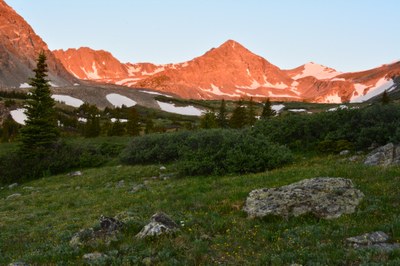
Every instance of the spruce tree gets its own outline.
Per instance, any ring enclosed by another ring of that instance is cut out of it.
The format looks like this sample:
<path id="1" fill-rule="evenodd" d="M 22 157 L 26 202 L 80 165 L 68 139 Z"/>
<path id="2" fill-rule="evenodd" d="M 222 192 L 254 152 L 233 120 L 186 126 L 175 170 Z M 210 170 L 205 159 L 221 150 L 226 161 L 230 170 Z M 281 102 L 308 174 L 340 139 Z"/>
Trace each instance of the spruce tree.
<path id="1" fill-rule="evenodd" d="M 206 129 L 217 128 L 218 126 L 216 119 L 216 117 L 214 113 L 212 112 L 208 112 L 203 116 L 201 118 L 200 123 L 200 127 L 204 129 Z"/>
<path id="2" fill-rule="evenodd" d="M 21 150 L 28 153 L 33 152 L 38 148 L 42 148 L 46 149 L 51 147 L 56 143 L 59 138 L 60 133 L 57 124 L 56 113 L 54 108 L 55 102 L 51 97 L 50 85 L 47 79 L 47 72 L 48 70 L 46 62 L 46 56 L 44 52 L 41 52 L 38 57 L 36 69 L 34 69 L 35 77 L 30 79 L 29 85 L 32 86 L 28 99 L 25 104 L 26 108 L 25 114 L 27 115 L 26 126 L 21 129 L 21 141 L 22 143 Z"/>
<path id="3" fill-rule="evenodd" d="M 225 100 L 223 99 L 220 106 L 216 120 L 219 127 L 224 128 L 228 127 L 228 124 L 227 113 Z"/>
<path id="4" fill-rule="evenodd" d="M 15 122 L 11 116 L 12 115 L 8 115 L 6 119 L 4 121 L 2 125 L 1 134 L 1 138 L 2 142 L 10 142 L 14 140 L 17 135 L 19 131 L 19 124 Z"/>
<path id="5" fill-rule="evenodd" d="M 264 103 L 263 110 L 262 109 L 261 119 L 267 119 L 276 115 L 276 111 L 273 110 L 272 107 L 271 103 L 268 97 L 267 99 Z"/>
<path id="6" fill-rule="evenodd" d="M 243 101 L 241 100 L 239 100 L 236 105 L 236 107 L 233 111 L 232 115 L 229 122 L 231 128 L 240 128 L 244 127 L 247 123 L 247 112 L 245 106 L 243 106 Z"/>
<path id="7" fill-rule="evenodd" d="M 247 124 L 251 126 L 255 124 L 257 120 L 256 115 L 255 107 L 254 102 L 252 98 L 250 98 L 250 100 L 248 104 L 247 119 Z"/>
<path id="8" fill-rule="evenodd" d="M 382 95 L 381 99 L 381 103 L 384 105 L 389 104 L 390 102 L 390 97 L 388 95 L 387 90 L 385 90 Z"/>
<path id="9" fill-rule="evenodd" d="M 139 115 L 134 107 L 132 107 L 129 111 L 128 116 L 127 129 L 127 133 L 132 136 L 136 136 L 140 135 L 140 128 L 139 119 Z"/>

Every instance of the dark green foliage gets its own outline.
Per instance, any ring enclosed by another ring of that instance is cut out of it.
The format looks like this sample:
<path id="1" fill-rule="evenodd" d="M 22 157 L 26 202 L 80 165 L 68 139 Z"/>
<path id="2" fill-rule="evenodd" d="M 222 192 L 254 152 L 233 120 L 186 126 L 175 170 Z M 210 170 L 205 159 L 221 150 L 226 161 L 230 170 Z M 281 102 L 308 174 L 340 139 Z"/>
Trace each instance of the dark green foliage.
<path id="1" fill-rule="evenodd" d="M 0 157 L 0 183 L 4 183 L 21 182 L 42 177 L 88 167 L 97 167 L 103 165 L 119 154 L 120 148 L 116 150 L 115 147 L 109 144 L 97 145 L 92 145 L 84 144 L 76 145 L 66 144 L 62 142 L 57 142 L 50 148 L 37 148 L 34 155 L 28 154 L 22 154 L 21 151 L 7 154 Z"/>
<path id="2" fill-rule="evenodd" d="M 241 100 L 237 102 L 236 107 L 233 111 L 232 115 L 229 122 L 230 127 L 236 129 L 242 128 L 248 124 L 248 120 L 246 108 L 243 103 Z"/>
<path id="3" fill-rule="evenodd" d="M 217 128 L 218 126 L 215 114 L 212 112 L 207 112 L 206 114 L 201 117 L 200 124 L 200 128 L 206 129 Z"/>
<path id="4" fill-rule="evenodd" d="M 258 122 L 255 129 L 258 133 L 262 134 L 272 141 L 282 144 L 286 144 L 291 148 L 300 150 L 309 149 L 317 149 L 327 151 L 338 151 L 336 142 L 341 141 L 346 141 L 345 148 L 365 149 L 374 144 L 382 145 L 391 141 L 400 143 L 400 139 L 396 133 L 399 129 L 400 125 L 400 106 L 391 104 L 385 105 L 378 104 L 361 109 L 341 110 L 333 112 L 326 112 L 310 115 L 298 115 L 294 114 L 279 117 L 265 121 Z"/>
<path id="5" fill-rule="evenodd" d="M 28 97 L 27 93 L 23 92 L 15 91 L 0 90 L 0 97 L 4 98 L 17 99 L 27 99 Z"/>
<path id="6" fill-rule="evenodd" d="M 113 122 L 107 133 L 108 136 L 123 136 L 125 133 L 125 127 L 124 123 L 123 123 L 118 119 L 116 119 L 115 122 Z"/>
<path id="7" fill-rule="evenodd" d="M 263 171 L 276 168 L 288 163 L 292 160 L 291 152 L 287 149 L 279 145 L 273 144 L 264 138 L 252 135 L 251 130 L 224 130 L 219 129 L 215 130 L 200 131 L 192 135 L 188 138 L 187 143 L 182 151 L 182 157 L 178 168 L 181 175 L 208 175 L 213 174 L 220 175 L 230 173 L 250 173 Z"/>
<path id="8" fill-rule="evenodd" d="M 255 124 L 257 120 L 256 115 L 255 106 L 254 102 L 252 98 L 250 98 L 250 100 L 248 104 L 248 110 L 246 114 L 247 116 L 246 123 L 251 126 Z"/>
<path id="9" fill-rule="evenodd" d="M 267 119 L 276 115 L 276 113 L 272 108 L 272 106 L 269 98 L 267 98 L 267 99 L 263 104 L 262 114 L 261 114 L 260 118 L 263 119 Z"/>
<path id="10" fill-rule="evenodd" d="M 126 127 L 126 128 L 128 135 L 135 136 L 141 135 L 140 134 L 140 123 L 139 125 L 140 120 L 139 115 L 135 108 L 133 107 L 129 110 L 128 117 L 128 121 Z"/>
<path id="11" fill-rule="evenodd" d="M 389 96 L 388 95 L 387 90 L 385 90 L 382 95 L 381 98 L 381 103 L 384 104 L 389 104 L 391 100 Z"/>
<path id="12" fill-rule="evenodd" d="M 1 141 L 4 142 L 10 142 L 14 140 L 18 134 L 20 126 L 19 124 L 15 122 L 11 116 L 12 115 L 8 115 L 8 116 L 4 121 L 2 125 L 1 132 Z"/>
<path id="13" fill-rule="evenodd" d="M 51 97 L 51 93 L 47 78 L 47 72 L 46 55 L 42 51 L 38 57 L 36 70 L 34 68 L 35 77 L 31 79 L 29 85 L 32 85 L 31 93 L 26 103 L 26 116 L 27 114 L 26 126 L 21 129 L 21 143 L 22 141 L 21 149 L 26 153 L 33 153 L 35 149 L 50 148 L 58 139 L 60 134 L 57 126 L 56 113 L 54 108 L 55 104 L 54 100 Z"/>
<path id="14" fill-rule="evenodd" d="M 154 123 L 151 117 L 149 118 L 147 118 L 145 122 L 145 134 L 149 134 L 155 132 L 155 128 Z"/>
<path id="15" fill-rule="evenodd" d="M 82 104 L 78 109 L 79 116 L 87 119 L 87 122 L 84 124 L 83 129 L 83 135 L 88 138 L 95 137 L 99 136 L 101 131 L 100 120 L 101 117 L 99 109 L 94 105 L 91 105 L 87 103 Z"/>
<path id="16" fill-rule="evenodd" d="M 213 174 L 236 173 L 256 172 L 278 167 L 290 161 L 291 159 L 290 151 L 283 147 L 271 143 L 262 137 L 254 136 L 251 130 L 212 129 L 192 132 L 187 131 L 164 134 L 155 134 L 134 138 L 122 154 L 121 161 L 128 164 L 165 163 L 175 161 L 179 161 L 178 165 L 179 170 L 182 175 L 204 175 Z"/>
<path id="17" fill-rule="evenodd" d="M 186 141 L 190 134 L 190 131 L 180 131 L 182 132 L 177 132 L 161 134 L 150 134 L 138 137 L 133 138 L 131 142 L 122 153 L 121 158 L 121 162 L 128 164 L 142 164 L 161 163 L 165 163 L 175 161 L 180 158 L 180 150 Z"/>
<path id="18" fill-rule="evenodd" d="M 221 102 L 218 113 L 216 118 L 218 126 L 218 127 L 223 128 L 227 128 L 228 126 L 228 124 L 227 113 L 225 100 L 223 99 Z"/>

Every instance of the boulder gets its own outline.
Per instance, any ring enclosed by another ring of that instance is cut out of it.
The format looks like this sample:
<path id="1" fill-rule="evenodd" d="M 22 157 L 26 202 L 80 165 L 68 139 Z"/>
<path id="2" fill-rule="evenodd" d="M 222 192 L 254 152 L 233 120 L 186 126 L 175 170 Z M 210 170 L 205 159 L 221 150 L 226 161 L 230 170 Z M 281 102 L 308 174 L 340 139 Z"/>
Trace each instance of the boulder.
<path id="1" fill-rule="evenodd" d="M 389 143 L 384 146 L 379 147 L 375 149 L 370 153 L 367 156 L 364 162 L 365 165 L 376 166 L 400 165 L 400 145 L 394 145 L 393 143 Z"/>
<path id="2" fill-rule="evenodd" d="M 251 217 L 263 217 L 269 215 L 275 215 L 287 218 L 293 216 L 297 216 L 309 213 L 321 218 L 328 219 L 338 218 L 343 214 L 352 214 L 364 196 L 362 192 L 354 187 L 352 181 L 348 179 L 341 178 L 319 177 L 320 178 L 307 179 L 285 186 L 274 188 L 264 188 L 251 191 L 245 203 L 244 210 Z"/>
<path id="3" fill-rule="evenodd" d="M 376 232 L 368 233 L 358 236 L 347 238 L 346 241 L 354 248 L 358 249 L 362 249 L 367 248 L 374 249 L 385 252 L 390 252 L 394 250 L 399 250 L 400 248 L 400 244 L 398 243 L 388 243 L 389 239 L 390 239 L 388 235 L 386 233 L 379 231 Z"/>
<path id="4" fill-rule="evenodd" d="M 81 176 L 82 174 L 82 172 L 80 171 L 73 171 L 75 172 L 71 172 L 67 175 L 73 177 L 77 176 Z"/>
<path id="5" fill-rule="evenodd" d="M 169 216 L 162 212 L 161 212 L 154 214 L 151 218 L 150 223 L 145 226 L 136 236 L 138 238 L 145 238 L 151 236 L 158 236 L 162 234 L 166 234 L 175 232 L 180 229 L 179 228 L 179 227 Z"/>
<path id="6" fill-rule="evenodd" d="M 338 154 L 341 156 L 345 156 L 349 154 L 350 154 L 350 150 L 343 150 Z"/>

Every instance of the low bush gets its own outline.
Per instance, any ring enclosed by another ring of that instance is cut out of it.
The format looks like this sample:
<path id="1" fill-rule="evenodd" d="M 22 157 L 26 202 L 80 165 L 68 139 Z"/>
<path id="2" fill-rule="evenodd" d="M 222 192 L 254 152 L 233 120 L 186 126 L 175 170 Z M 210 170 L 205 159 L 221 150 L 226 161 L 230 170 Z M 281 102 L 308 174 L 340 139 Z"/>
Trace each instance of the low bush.
<path id="1" fill-rule="evenodd" d="M 134 138 L 122 154 L 121 161 L 127 164 L 166 163 L 174 161 L 178 161 L 178 169 L 181 175 L 201 175 L 235 173 L 243 173 L 258 172 L 278 167 L 291 161 L 292 157 L 290 151 L 286 148 L 272 143 L 262 136 L 254 136 L 251 130 L 214 129 L 210 130 L 203 130 L 191 132 L 187 131 L 174 133 L 150 135 Z"/>
<path id="2" fill-rule="evenodd" d="M 61 173 L 73 170 L 78 168 L 97 167 L 103 165 L 113 157 L 106 152 L 110 149 L 104 149 L 104 146 L 84 145 L 71 145 L 60 142 L 49 149 L 37 150 L 33 153 L 29 155 L 23 154 L 18 151 L 2 155 L 0 158 L 0 183 L 22 182 L 28 180 Z"/>

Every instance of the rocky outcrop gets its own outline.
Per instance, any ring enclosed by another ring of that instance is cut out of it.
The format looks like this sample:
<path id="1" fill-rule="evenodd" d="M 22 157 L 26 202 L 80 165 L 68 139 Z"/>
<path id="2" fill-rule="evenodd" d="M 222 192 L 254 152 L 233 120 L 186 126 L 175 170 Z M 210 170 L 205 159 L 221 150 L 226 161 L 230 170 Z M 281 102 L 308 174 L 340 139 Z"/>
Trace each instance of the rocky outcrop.
<path id="1" fill-rule="evenodd" d="M 328 219 L 337 218 L 344 214 L 352 214 L 364 196 L 362 192 L 355 188 L 351 180 L 342 178 L 319 177 L 317 178 L 303 180 L 286 186 L 275 188 L 267 188 L 254 190 L 249 194 L 244 207 L 244 211 L 251 217 L 263 217 L 269 215 L 275 215 L 285 217 L 297 216 L 309 213 L 321 218 Z"/>
<path id="2" fill-rule="evenodd" d="M 32 70 L 36 67 L 36 60 L 40 52 L 44 51 L 47 57 L 49 80 L 55 85 L 61 86 L 68 85 L 72 85 L 76 80 L 55 57 L 46 44 L 34 31 L 28 23 L 9 6 L 4 1 L 0 1 L 0 87 L 23 87 L 34 74 Z"/>
<path id="3" fill-rule="evenodd" d="M 164 234 L 172 233 L 178 231 L 179 227 L 169 216 L 162 212 L 161 212 L 154 214 L 151 218 L 150 223 L 145 226 L 136 236 L 138 238 L 144 238 L 152 236 L 158 236 Z"/>
<path id="4" fill-rule="evenodd" d="M 374 166 L 379 166 L 400 165 L 400 145 L 394 145 L 393 143 L 389 143 L 384 146 L 379 147 L 374 150 L 370 153 L 367 156 L 364 162 L 365 165 Z"/>
<path id="5" fill-rule="evenodd" d="M 379 231 L 376 232 L 368 233 L 358 236 L 347 238 L 346 240 L 353 248 L 360 249 L 365 248 L 376 249 L 376 250 L 389 252 L 395 250 L 399 250 L 400 248 L 400 244 L 398 243 L 388 243 L 389 239 L 390 239 L 388 235 L 386 233 Z"/>

